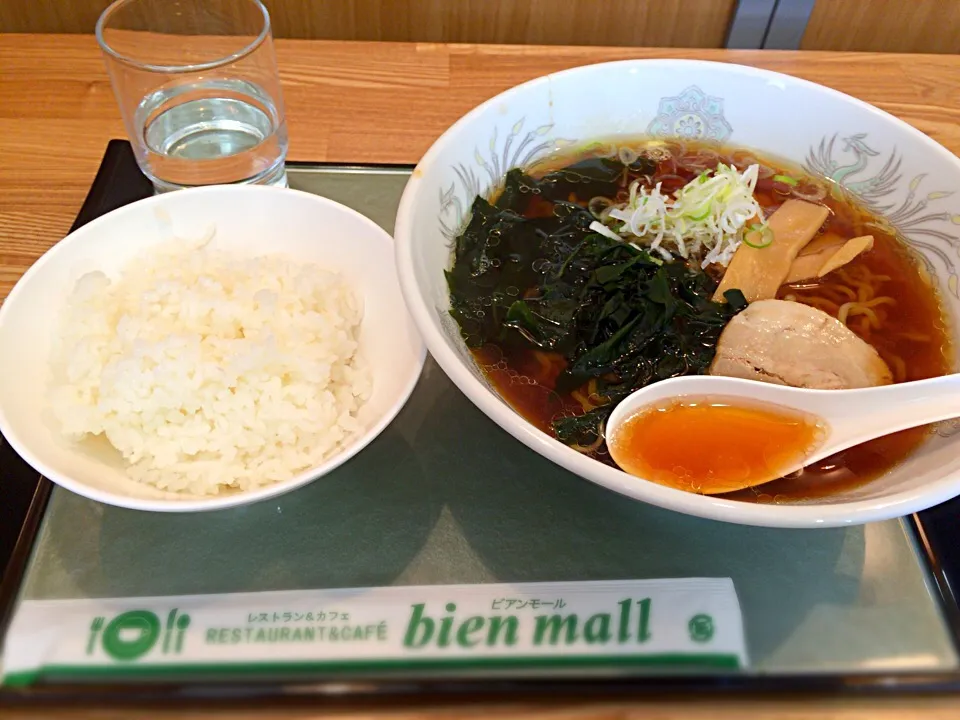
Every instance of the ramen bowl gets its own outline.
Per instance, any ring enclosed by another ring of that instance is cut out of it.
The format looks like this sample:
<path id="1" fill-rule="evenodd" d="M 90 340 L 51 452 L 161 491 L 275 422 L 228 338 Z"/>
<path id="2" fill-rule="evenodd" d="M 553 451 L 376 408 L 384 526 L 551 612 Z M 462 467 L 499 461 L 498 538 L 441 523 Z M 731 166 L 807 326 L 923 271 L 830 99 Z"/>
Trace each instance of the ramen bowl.
<path id="1" fill-rule="evenodd" d="M 960 160 L 929 137 L 889 114 L 834 90 L 781 74 L 728 64 L 677 60 L 638 60 L 587 66 L 549 75 L 510 89 L 475 108 L 438 139 L 421 160 L 402 197 L 395 230 L 398 270 L 405 301 L 430 351 L 447 375 L 486 415 L 521 442 L 569 472 L 628 497 L 682 513 L 729 522 L 772 527 L 815 528 L 864 523 L 901 516 L 933 506 L 960 494 L 960 423 L 953 421 L 932 428 L 928 439 L 898 465 L 870 481 L 827 495 L 783 503 L 760 503 L 690 493 L 637 478 L 576 451 L 531 424 L 508 404 L 476 363 L 449 311 L 450 299 L 444 271 L 451 267 L 453 242 L 468 219 L 474 197 L 494 192 L 509 169 L 548 164 L 549 159 L 592 141 L 642 137 L 686 140 L 754 150 L 760 155 L 780 158 L 826 180 L 834 191 L 847 194 L 882 218 L 908 247 L 940 297 L 945 324 L 954 339 L 960 315 L 960 217 L 955 199 L 960 188 Z M 956 371 L 956 356 L 948 359 Z"/>

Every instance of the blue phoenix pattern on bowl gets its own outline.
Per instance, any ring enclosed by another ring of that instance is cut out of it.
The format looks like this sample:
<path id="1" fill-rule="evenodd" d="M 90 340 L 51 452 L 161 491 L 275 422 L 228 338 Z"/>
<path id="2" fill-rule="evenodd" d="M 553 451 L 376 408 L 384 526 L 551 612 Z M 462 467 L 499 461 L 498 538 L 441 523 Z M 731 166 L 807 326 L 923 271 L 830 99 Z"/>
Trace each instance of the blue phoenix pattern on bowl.
<path id="1" fill-rule="evenodd" d="M 960 225 L 960 214 L 948 210 L 942 202 L 955 195 L 953 191 L 921 190 L 927 174 L 918 174 L 910 180 L 903 194 L 902 157 L 895 148 L 884 159 L 881 153 L 868 145 L 866 134 L 860 133 L 841 138 L 838 134 L 822 139 L 816 149 L 812 145 L 804 167 L 812 173 L 834 181 L 834 191 L 849 195 L 883 219 L 918 255 L 933 278 L 939 277 L 932 266 L 931 255 L 940 258 L 948 272 L 948 290 L 955 298 L 960 298 L 957 267 L 952 255 L 960 253 L 960 241 L 952 225 Z M 837 157 L 835 147 L 838 137 L 842 142 L 841 156 Z"/>
<path id="2" fill-rule="evenodd" d="M 548 134 L 553 128 L 554 124 L 544 124 L 523 133 L 526 118 L 519 118 L 512 126 L 508 132 L 503 134 L 501 144 L 499 128 L 495 127 L 484 155 L 477 147 L 474 151 L 474 167 L 462 162 L 452 168 L 458 179 L 440 193 L 440 224 L 443 235 L 451 240 L 460 232 L 467 218 L 472 200 L 479 195 L 485 195 L 498 185 L 509 170 L 518 167 L 529 168 L 556 150 L 573 143 L 568 140 L 547 138 Z"/>

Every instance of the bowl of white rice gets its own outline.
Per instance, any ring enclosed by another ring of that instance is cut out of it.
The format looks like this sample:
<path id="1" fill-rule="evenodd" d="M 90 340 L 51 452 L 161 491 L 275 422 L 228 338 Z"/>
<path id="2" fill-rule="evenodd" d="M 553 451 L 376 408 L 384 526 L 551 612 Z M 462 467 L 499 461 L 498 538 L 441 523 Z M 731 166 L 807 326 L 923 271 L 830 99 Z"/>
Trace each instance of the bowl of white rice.
<path id="1" fill-rule="evenodd" d="M 0 430 L 15 450 L 39 472 L 69 490 L 106 504 L 151 511 L 196 511 L 229 507 L 276 496 L 319 478 L 361 451 L 393 420 L 410 395 L 422 369 L 426 351 L 401 297 L 394 266 L 392 237 L 369 219 L 335 202 L 295 190 L 257 186 L 220 186 L 180 191 L 133 203 L 87 224 L 54 246 L 25 273 L 0 309 Z"/>

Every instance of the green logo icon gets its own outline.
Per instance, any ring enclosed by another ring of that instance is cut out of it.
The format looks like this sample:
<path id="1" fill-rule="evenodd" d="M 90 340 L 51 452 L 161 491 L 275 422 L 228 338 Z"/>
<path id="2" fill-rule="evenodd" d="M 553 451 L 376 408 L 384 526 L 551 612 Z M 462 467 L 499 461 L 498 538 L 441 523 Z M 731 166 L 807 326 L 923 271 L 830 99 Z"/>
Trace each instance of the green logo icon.
<path id="1" fill-rule="evenodd" d="M 131 610 L 116 617 L 106 625 L 102 635 L 102 647 L 109 656 L 115 660 L 124 661 L 136 660 L 144 655 L 152 649 L 160 635 L 160 620 L 154 613 L 144 610 Z"/>
<path id="2" fill-rule="evenodd" d="M 711 640 L 714 635 L 715 630 L 712 616 L 705 614 L 697 614 L 691 618 L 688 624 L 688 629 L 691 640 L 700 643 L 705 643 Z"/>
<path id="3" fill-rule="evenodd" d="M 169 613 L 163 627 L 156 613 L 146 610 L 133 610 L 122 613 L 108 622 L 103 616 L 95 617 L 92 622 L 86 648 L 86 655 L 93 655 L 96 649 L 98 636 L 103 650 L 112 660 L 124 662 L 137 660 L 150 652 L 162 637 L 162 653 L 182 653 L 185 632 L 190 623 L 190 617 L 173 609 Z"/>

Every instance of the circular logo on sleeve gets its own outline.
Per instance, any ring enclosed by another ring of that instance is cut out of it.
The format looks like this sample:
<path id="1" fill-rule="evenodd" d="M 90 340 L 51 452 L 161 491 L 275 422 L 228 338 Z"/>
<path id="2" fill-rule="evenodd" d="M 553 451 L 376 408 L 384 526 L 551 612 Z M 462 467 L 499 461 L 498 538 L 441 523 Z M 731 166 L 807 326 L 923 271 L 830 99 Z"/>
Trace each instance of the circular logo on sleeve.
<path id="1" fill-rule="evenodd" d="M 102 647 L 111 658 L 120 661 L 131 661 L 140 658 L 152 649 L 160 635 L 161 628 L 159 618 L 152 612 L 144 610 L 133 610 L 118 615 L 104 628 L 102 638 Z"/>
<path id="2" fill-rule="evenodd" d="M 700 643 L 705 643 L 712 639 L 714 632 L 714 625 L 712 616 L 705 614 L 697 614 L 691 618 L 688 624 L 688 629 L 691 640 Z"/>

